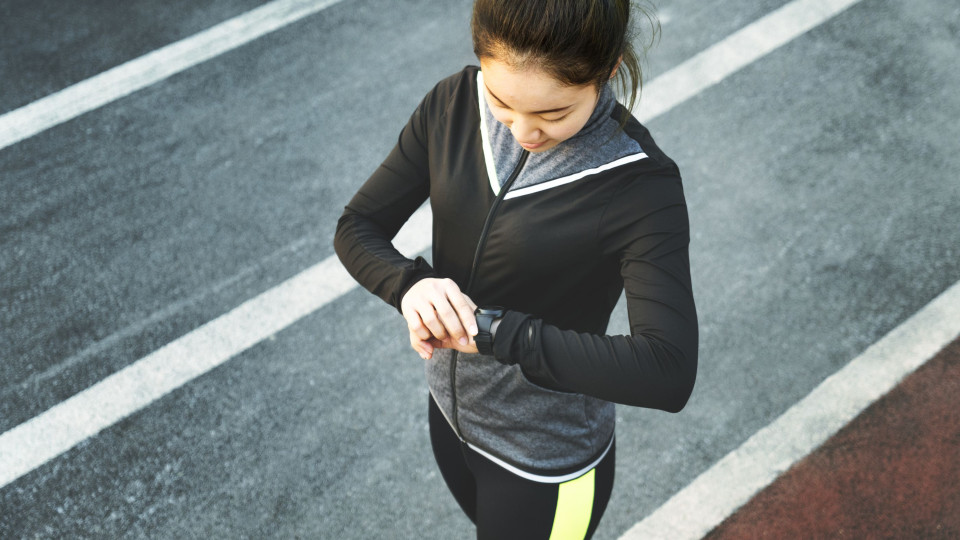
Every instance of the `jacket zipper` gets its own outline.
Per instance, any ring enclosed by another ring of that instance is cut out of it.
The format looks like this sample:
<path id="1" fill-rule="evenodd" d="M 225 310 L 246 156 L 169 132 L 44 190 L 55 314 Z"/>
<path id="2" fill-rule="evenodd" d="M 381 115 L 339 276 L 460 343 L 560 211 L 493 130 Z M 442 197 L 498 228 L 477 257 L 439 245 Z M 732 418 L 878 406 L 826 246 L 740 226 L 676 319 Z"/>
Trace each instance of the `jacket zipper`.
<path id="1" fill-rule="evenodd" d="M 515 181 L 529 156 L 530 152 L 524 149 L 517 164 L 509 177 L 498 193 L 489 211 L 480 235 L 466 289 L 464 294 L 470 295 L 483 250 L 485 246 L 488 234 L 492 226 L 494 219 L 503 199 Z M 458 411 L 456 391 L 456 370 L 458 362 L 458 351 L 454 350 L 453 353 L 450 379 L 452 402 L 452 426 L 457 436 L 463 441 L 458 422 Z"/>

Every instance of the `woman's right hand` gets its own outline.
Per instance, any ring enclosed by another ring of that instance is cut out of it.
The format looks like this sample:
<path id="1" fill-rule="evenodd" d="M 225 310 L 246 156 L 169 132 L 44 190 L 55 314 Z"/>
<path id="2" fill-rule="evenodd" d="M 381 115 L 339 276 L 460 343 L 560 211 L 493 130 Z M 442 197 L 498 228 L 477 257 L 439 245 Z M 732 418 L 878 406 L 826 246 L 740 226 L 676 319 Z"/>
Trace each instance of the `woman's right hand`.
<path id="1" fill-rule="evenodd" d="M 456 283 L 450 279 L 425 278 L 413 285 L 405 294 L 401 301 L 401 311 L 408 325 L 412 347 L 426 360 L 432 356 L 434 346 L 430 344 L 436 340 L 442 342 L 449 339 L 466 347 L 478 331 L 474 313 L 477 306 L 470 298 L 461 291 Z"/>

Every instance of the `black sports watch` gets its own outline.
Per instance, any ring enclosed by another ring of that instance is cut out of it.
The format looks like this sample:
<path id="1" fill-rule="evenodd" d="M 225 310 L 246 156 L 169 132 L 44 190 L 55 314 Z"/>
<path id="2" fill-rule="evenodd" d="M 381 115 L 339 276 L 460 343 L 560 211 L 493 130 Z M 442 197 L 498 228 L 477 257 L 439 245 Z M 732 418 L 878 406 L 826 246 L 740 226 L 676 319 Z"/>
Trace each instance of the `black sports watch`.
<path id="1" fill-rule="evenodd" d="M 475 311 L 475 315 L 477 322 L 478 332 L 474 339 L 480 354 L 489 355 L 493 355 L 493 340 L 494 336 L 491 330 L 491 327 L 494 321 L 503 317 L 505 309 L 499 306 L 489 306 L 485 307 L 478 307 Z"/>

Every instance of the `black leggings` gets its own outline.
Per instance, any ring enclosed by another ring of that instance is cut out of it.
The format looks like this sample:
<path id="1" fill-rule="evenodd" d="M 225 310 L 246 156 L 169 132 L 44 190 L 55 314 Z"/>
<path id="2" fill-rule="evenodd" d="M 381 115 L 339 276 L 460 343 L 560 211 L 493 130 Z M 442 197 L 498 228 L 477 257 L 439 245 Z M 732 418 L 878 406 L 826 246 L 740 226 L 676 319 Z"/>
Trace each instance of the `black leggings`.
<path id="1" fill-rule="evenodd" d="M 518 476 L 471 449 L 457 437 L 431 396 L 429 407 L 429 419 L 432 447 L 443 478 L 460 506 L 477 528 L 478 540 L 493 539 L 572 539 L 591 538 L 606 508 L 613 487 L 615 464 L 615 447 L 611 449 L 595 468 L 576 479 L 561 483 L 541 483 Z"/>

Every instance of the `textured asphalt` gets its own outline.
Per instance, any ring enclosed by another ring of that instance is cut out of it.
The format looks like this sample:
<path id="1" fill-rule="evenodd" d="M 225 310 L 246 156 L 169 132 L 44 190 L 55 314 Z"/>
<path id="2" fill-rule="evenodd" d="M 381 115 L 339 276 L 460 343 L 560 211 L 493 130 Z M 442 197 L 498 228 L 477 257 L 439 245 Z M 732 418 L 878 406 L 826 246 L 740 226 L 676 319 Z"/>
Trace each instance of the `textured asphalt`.
<path id="1" fill-rule="evenodd" d="M 333 229 L 343 205 L 390 148 L 417 101 L 437 80 L 474 61 L 468 38 L 468 0 L 345 0 L 331 8 L 0 152 L 0 430 L 4 432 L 331 254 Z M 693 279 L 701 323 L 701 368 L 693 399 L 680 415 L 619 408 L 617 486 L 597 538 L 615 538 L 960 277 L 960 155 L 959 96 L 960 8 L 936 1 L 865 0 L 649 124 L 658 144 L 680 164 L 691 214 Z M 421 361 L 407 346 L 402 322 L 396 312 L 358 289 L 0 490 L 0 537 L 467 538 L 470 526 L 446 492 L 429 452 Z M 257 1 L 153 2 L 17 2 L 0 3 L 0 111 L 8 111 L 256 6 Z M 784 3 L 679 1 L 660 2 L 664 36 L 650 54 L 647 75 L 654 77 Z M 626 313 L 619 306 L 609 332 L 627 332 Z"/>

